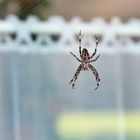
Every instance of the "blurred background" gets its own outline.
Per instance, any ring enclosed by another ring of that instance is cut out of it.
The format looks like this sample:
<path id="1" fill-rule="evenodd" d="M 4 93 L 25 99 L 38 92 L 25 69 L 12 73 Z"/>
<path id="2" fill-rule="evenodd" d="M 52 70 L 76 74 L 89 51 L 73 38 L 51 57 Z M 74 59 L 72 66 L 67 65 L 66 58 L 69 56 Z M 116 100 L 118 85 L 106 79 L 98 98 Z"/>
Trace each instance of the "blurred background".
<path id="1" fill-rule="evenodd" d="M 0 139 L 5 140 L 140 140 L 140 77 L 139 73 L 140 69 L 140 11 L 140 0 L 119 0 L 115 1 L 109 0 L 35 0 L 0 0 L 0 91 Z M 99 39 L 99 43 L 96 56 L 100 54 L 100 58 L 92 64 L 97 70 L 101 80 L 99 88 L 95 91 L 96 83 L 95 77 L 91 71 L 81 72 L 76 82 L 74 91 L 69 83 L 80 63 L 68 52 L 71 51 L 79 57 L 79 52 L 78 35 L 81 28 L 82 32 L 82 48 L 86 47 L 91 55 L 94 51 L 95 47 L 95 34 Z"/>

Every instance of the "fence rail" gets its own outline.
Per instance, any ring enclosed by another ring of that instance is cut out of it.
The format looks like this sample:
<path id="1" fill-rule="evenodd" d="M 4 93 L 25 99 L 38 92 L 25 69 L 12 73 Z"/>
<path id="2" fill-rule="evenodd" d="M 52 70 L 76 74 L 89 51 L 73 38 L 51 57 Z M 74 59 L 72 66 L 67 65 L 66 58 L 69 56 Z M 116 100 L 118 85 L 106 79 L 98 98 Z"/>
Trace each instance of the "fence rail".
<path id="1" fill-rule="evenodd" d="M 3 140 L 44 140 L 48 139 L 55 140 L 62 139 L 64 135 L 64 131 L 60 131 L 56 123 L 56 121 L 63 112 L 68 111 L 81 111 L 86 112 L 84 119 L 88 111 L 98 112 L 99 111 L 116 113 L 116 123 L 118 126 L 115 133 L 110 133 L 108 138 L 122 140 L 126 140 L 128 134 L 133 139 L 140 138 L 139 132 L 140 120 L 136 125 L 134 120 L 132 129 L 137 130 L 133 137 L 132 136 L 133 133 L 127 133 L 127 128 L 131 122 L 125 121 L 125 112 L 140 112 L 140 93 L 139 95 L 140 87 L 139 85 L 140 81 L 139 73 L 140 69 L 140 42 L 140 20 L 136 19 L 132 19 L 126 23 L 124 23 L 118 18 L 113 18 L 110 22 L 106 22 L 103 18 L 96 18 L 87 23 L 76 17 L 68 22 L 61 17 L 51 17 L 46 21 L 41 21 L 35 17 L 31 16 L 25 21 L 21 21 L 14 16 L 9 16 L 4 20 L 0 20 L 0 104 L 1 102 L 0 109 L 0 135 Z M 77 36 L 80 29 L 82 29 L 82 45 L 86 45 L 90 51 L 95 44 L 94 35 L 97 34 L 101 38 L 98 52 L 101 56 L 97 63 L 93 63 L 97 69 L 101 78 L 101 82 L 100 87 L 97 92 L 93 90 L 96 83 L 94 75 L 85 73 L 81 74 L 76 84 L 76 88 L 74 91 L 68 84 L 70 79 L 78 64 L 72 57 L 70 54 L 66 55 L 70 51 L 65 51 L 67 47 L 74 51 L 76 44 L 78 47 Z M 101 130 L 101 135 L 107 131 Z M 58 48 L 56 49 L 46 49 L 46 47 L 53 48 Z M 101 50 L 108 53 L 100 53 Z M 63 133 L 58 136 L 59 131 Z M 128 53 L 123 53 L 124 50 Z M 88 130 L 86 126 L 84 129 Z"/>
<path id="2" fill-rule="evenodd" d="M 17 17 L 13 15 L 9 15 L 5 20 L 1 20 L 0 23 L 0 46 L 6 45 L 8 46 L 12 44 L 18 46 L 21 44 L 25 46 L 29 45 L 50 47 L 51 46 L 58 47 L 62 46 L 63 47 L 67 46 L 68 47 L 74 46 L 77 41 L 77 40 L 76 36 L 81 28 L 84 35 L 85 37 L 86 35 L 86 42 L 87 40 L 86 45 L 88 41 L 88 47 L 89 45 L 90 47 L 94 40 L 94 35 L 99 35 L 101 38 L 101 43 L 105 46 L 116 45 L 116 44 L 120 46 L 140 45 L 140 20 L 138 19 L 130 19 L 127 23 L 123 23 L 120 18 L 116 17 L 112 18 L 111 22 L 107 22 L 102 18 L 95 18 L 88 22 L 81 21 L 83 20 L 78 17 L 75 17 L 69 21 L 65 21 L 62 17 L 56 16 L 51 17 L 44 21 L 39 20 L 38 18 L 33 16 L 29 16 L 26 21 L 22 21 L 17 18 Z"/>

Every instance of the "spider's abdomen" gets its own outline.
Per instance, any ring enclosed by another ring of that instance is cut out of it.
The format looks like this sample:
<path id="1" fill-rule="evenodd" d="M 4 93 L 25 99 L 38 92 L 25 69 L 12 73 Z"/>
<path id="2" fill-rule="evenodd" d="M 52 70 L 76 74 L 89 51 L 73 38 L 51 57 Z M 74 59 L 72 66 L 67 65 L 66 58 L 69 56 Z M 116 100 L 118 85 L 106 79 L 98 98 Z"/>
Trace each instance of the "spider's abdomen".
<path id="1" fill-rule="evenodd" d="M 88 63 L 83 63 L 82 68 L 83 66 L 83 70 L 88 70 Z"/>
<path id="2" fill-rule="evenodd" d="M 88 61 L 90 58 L 90 56 L 87 49 L 84 48 L 82 51 L 81 55 L 81 59 L 84 61 Z"/>

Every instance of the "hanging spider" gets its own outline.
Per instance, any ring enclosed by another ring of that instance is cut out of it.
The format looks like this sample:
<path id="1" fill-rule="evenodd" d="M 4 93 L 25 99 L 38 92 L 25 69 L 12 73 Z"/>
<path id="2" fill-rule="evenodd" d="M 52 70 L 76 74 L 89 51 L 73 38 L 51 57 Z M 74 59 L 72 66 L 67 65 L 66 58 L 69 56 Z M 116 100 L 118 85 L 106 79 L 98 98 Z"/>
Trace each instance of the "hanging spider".
<path id="1" fill-rule="evenodd" d="M 99 86 L 100 79 L 97 71 L 97 70 L 89 63 L 94 62 L 101 56 L 99 55 L 94 59 L 92 59 L 95 55 L 97 51 L 97 48 L 99 41 L 97 37 L 98 36 L 95 36 L 96 40 L 96 46 L 94 51 L 92 55 L 90 57 L 88 50 L 85 48 L 84 47 L 81 51 L 81 30 L 80 30 L 78 39 L 79 43 L 79 51 L 81 59 L 81 60 L 75 55 L 71 52 L 70 52 L 80 63 L 81 61 L 81 63 L 77 70 L 72 79 L 69 83 L 70 84 L 72 84 L 72 88 L 74 89 L 75 83 L 77 79 L 78 75 L 79 77 L 80 71 L 85 70 L 91 70 L 93 73 L 96 79 L 97 84 L 97 88 L 96 86 L 95 91 Z"/>

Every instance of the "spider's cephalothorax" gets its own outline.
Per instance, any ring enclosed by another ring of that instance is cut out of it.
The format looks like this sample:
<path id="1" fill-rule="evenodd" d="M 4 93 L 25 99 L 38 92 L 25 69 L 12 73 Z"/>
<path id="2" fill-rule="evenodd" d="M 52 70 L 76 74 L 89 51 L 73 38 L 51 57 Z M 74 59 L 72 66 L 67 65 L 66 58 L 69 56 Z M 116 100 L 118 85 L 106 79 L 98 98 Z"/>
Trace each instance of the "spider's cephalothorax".
<path id="1" fill-rule="evenodd" d="M 88 61 L 90 58 L 90 56 L 87 49 L 85 47 L 82 51 L 81 55 L 80 56 L 83 61 Z"/>
<path id="2" fill-rule="evenodd" d="M 79 76 L 80 72 L 80 71 L 84 70 L 88 70 L 90 69 L 93 73 L 96 79 L 97 84 L 97 88 L 96 86 L 95 91 L 99 86 L 100 79 L 97 71 L 97 70 L 89 63 L 94 62 L 98 59 L 100 55 L 99 55 L 94 59 L 92 59 L 95 55 L 97 51 L 98 41 L 99 43 L 97 36 L 96 39 L 96 47 L 93 54 L 90 56 L 88 50 L 85 48 L 84 47 L 81 52 L 81 48 L 81 31 L 80 29 L 79 36 L 79 51 L 81 60 L 75 55 L 71 52 L 70 52 L 80 63 L 81 61 L 81 63 L 73 77 L 69 84 L 72 84 L 73 89 L 74 87 L 74 86 L 78 76 Z"/>

